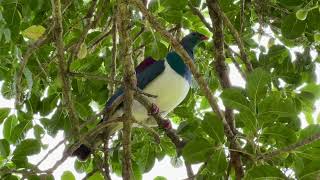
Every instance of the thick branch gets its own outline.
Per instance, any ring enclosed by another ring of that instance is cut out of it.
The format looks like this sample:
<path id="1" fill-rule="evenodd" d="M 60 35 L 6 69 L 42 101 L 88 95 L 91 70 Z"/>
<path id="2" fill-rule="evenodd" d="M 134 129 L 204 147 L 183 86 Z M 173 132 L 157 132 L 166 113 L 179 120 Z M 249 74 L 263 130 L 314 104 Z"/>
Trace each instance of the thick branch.
<path id="1" fill-rule="evenodd" d="M 224 44 L 223 21 L 222 14 L 217 0 L 207 0 L 208 7 L 210 16 L 213 24 L 214 34 L 214 46 L 215 58 L 214 65 L 215 69 L 220 81 L 222 88 L 230 88 L 231 86 L 229 75 L 228 68 L 225 62 Z M 242 165 L 240 158 L 240 153 L 230 151 L 231 160 L 230 161 L 235 169 L 236 175 L 236 179 L 242 179 L 243 175 L 244 175 Z M 234 118 L 233 110 L 227 107 L 225 113 L 225 117 L 232 131 L 236 134 Z M 238 149 L 236 142 L 236 140 L 232 140 L 230 146 L 231 149 Z"/>
<path id="2" fill-rule="evenodd" d="M 131 157 L 131 130 L 132 122 L 131 122 L 134 118 L 132 114 L 132 108 L 134 91 L 130 87 L 136 88 L 136 77 L 134 68 L 134 64 L 132 59 L 132 55 L 131 40 L 129 36 L 129 30 L 128 26 L 130 23 L 130 18 L 131 14 L 129 9 L 127 0 L 118 0 L 118 8 L 117 13 L 119 17 L 117 22 L 119 33 L 120 54 L 124 61 L 124 83 L 125 81 L 124 93 L 126 101 L 124 103 L 124 110 L 123 133 L 123 141 L 122 139 L 123 147 L 123 153 L 124 159 L 123 157 L 122 175 L 124 180 L 129 180 L 133 179 L 133 175 Z"/>
<path id="3" fill-rule="evenodd" d="M 68 109 L 69 115 L 73 125 L 74 125 L 74 129 L 78 134 L 79 130 L 79 122 L 74 106 L 71 96 L 71 92 L 70 91 L 71 89 L 69 80 L 66 72 L 67 66 L 65 62 L 64 53 L 63 33 L 62 20 L 61 8 L 61 4 L 60 0 L 51 0 L 52 4 L 53 11 L 54 25 L 55 23 L 54 29 L 54 33 L 55 43 L 57 50 L 57 57 L 59 61 L 59 74 L 62 81 L 62 86 L 63 100 L 66 105 Z"/>

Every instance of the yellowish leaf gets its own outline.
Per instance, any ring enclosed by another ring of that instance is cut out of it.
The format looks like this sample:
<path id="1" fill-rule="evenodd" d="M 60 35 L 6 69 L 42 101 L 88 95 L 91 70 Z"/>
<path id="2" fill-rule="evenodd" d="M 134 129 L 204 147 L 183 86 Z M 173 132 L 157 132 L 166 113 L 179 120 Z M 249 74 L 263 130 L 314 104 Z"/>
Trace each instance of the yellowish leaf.
<path id="1" fill-rule="evenodd" d="M 80 59 L 82 59 L 86 57 L 87 53 L 87 47 L 85 43 L 82 43 L 78 52 L 77 57 Z"/>
<path id="2" fill-rule="evenodd" d="M 27 38 L 34 40 L 38 40 L 44 33 L 46 29 L 43 26 L 39 25 L 33 25 L 31 26 L 23 31 L 22 30 L 22 35 Z"/>

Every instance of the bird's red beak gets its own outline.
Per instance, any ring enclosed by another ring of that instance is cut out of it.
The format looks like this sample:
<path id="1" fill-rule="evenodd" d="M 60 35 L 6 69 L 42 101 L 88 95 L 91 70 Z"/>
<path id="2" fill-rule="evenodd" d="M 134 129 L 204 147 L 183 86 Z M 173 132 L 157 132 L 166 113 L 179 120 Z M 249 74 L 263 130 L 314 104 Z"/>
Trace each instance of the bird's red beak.
<path id="1" fill-rule="evenodd" d="M 206 36 L 204 35 L 203 35 L 199 38 L 203 41 L 206 40 L 210 39 Z"/>

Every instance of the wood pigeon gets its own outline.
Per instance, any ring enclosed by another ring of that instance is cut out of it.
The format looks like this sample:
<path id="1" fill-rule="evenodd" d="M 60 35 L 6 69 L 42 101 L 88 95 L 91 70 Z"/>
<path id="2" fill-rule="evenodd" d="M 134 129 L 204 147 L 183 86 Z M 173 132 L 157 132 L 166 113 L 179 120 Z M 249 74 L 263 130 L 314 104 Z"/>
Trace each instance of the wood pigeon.
<path id="1" fill-rule="evenodd" d="M 189 90 L 191 82 L 191 73 L 189 69 L 185 64 L 181 58 L 176 52 L 172 51 L 167 54 L 164 60 L 155 60 L 149 56 L 136 67 L 137 87 L 143 91 L 143 92 L 157 96 L 156 98 L 152 97 L 147 98 L 154 104 L 152 109 L 148 111 L 145 107 L 135 100 L 133 102 L 133 115 L 135 119 L 149 126 L 155 126 L 156 122 L 149 113 L 155 113 L 160 112 L 163 117 L 165 116 L 183 101 Z M 194 48 L 201 42 L 208 39 L 206 36 L 197 32 L 193 32 L 185 36 L 181 41 L 182 45 L 192 59 L 194 60 Z M 91 152 L 90 148 L 82 144 L 78 149 L 73 152 L 73 155 L 78 157 L 78 159 L 83 160 L 87 159 Z M 110 99 L 106 102 L 106 108 L 109 108 L 116 99 L 121 96 L 124 92 L 123 88 L 119 88 Z M 122 123 L 114 124 L 110 124 L 106 131 L 108 135 L 111 135 L 118 130 L 122 128 Z M 120 104 L 117 108 L 115 112 L 111 115 L 111 119 L 117 117 L 121 117 L 123 113 L 123 104 Z M 170 120 L 168 122 L 167 128 L 171 128 Z M 109 118 L 103 118 L 108 120 Z"/>

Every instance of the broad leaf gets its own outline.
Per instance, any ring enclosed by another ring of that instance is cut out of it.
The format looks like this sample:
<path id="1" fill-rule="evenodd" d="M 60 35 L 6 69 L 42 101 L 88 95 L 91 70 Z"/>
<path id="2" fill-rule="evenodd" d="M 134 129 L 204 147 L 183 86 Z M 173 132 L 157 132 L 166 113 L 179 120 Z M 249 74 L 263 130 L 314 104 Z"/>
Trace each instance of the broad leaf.
<path id="1" fill-rule="evenodd" d="M 0 108 L 0 124 L 2 124 L 2 123 L 7 116 L 9 115 L 10 109 L 11 108 Z"/>
<path id="2" fill-rule="evenodd" d="M 61 180 L 75 180 L 75 177 L 71 171 L 64 171 L 61 177 Z"/>
<path id="3" fill-rule="evenodd" d="M 248 170 L 247 174 L 245 175 L 245 179 L 249 180 L 254 179 L 286 179 L 285 175 L 281 172 L 281 170 L 275 167 L 268 165 L 259 165 L 261 166 L 256 166 Z"/>
<path id="4" fill-rule="evenodd" d="M 203 138 L 197 138 L 199 139 L 195 139 L 188 142 L 185 146 L 182 153 L 186 162 L 191 163 L 197 163 L 205 161 L 213 152 L 214 154 L 214 145 L 207 140 Z"/>
<path id="5" fill-rule="evenodd" d="M 18 122 L 18 121 L 15 115 L 12 115 L 8 117 L 4 123 L 3 130 L 3 135 L 5 139 L 10 140 L 13 133 L 13 131 Z"/>
<path id="6" fill-rule="evenodd" d="M 292 15 L 289 15 L 283 19 L 281 27 L 281 31 L 283 36 L 289 39 L 294 39 L 299 37 L 304 33 L 306 25 L 306 23 L 305 21 L 301 21 L 296 18 L 295 14 L 290 14 Z"/>
<path id="7" fill-rule="evenodd" d="M 26 156 L 33 155 L 39 153 L 41 148 L 40 145 L 39 141 L 34 139 L 27 139 L 25 140 L 24 140 L 17 145 L 16 148 L 13 153 L 16 156 Z"/>
<path id="8" fill-rule="evenodd" d="M 5 139 L 0 139 L 0 156 L 4 157 L 4 158 L 8 156 L 10 153 L 10 147 L 9 142 Z"/>
<path id="9" fill-rule="evenodd" d="M 256 107 L 257 103 L 263 98 L 264 98 L 267 92 L 269 83 L 271 79 L 270 74 L 262 69 L 258 68 L 260 69 L 255 69 L 253 72 L 248 75 L 247 79 L 247 83 L 246 87 L 248 94 L 248 96 L 253 102 L 254 107 Z"/>
<path id="10" fill-rule="evenodd" d="M 217 142 L 220 143 L 224 143 L 225 139 L 224 138 L 224 131 L 222 121 L 214 114 L 210 113 L 206 113 L 204 117 L 204 119 L 201 124 L 202 129 L 213 139 Z"/>

